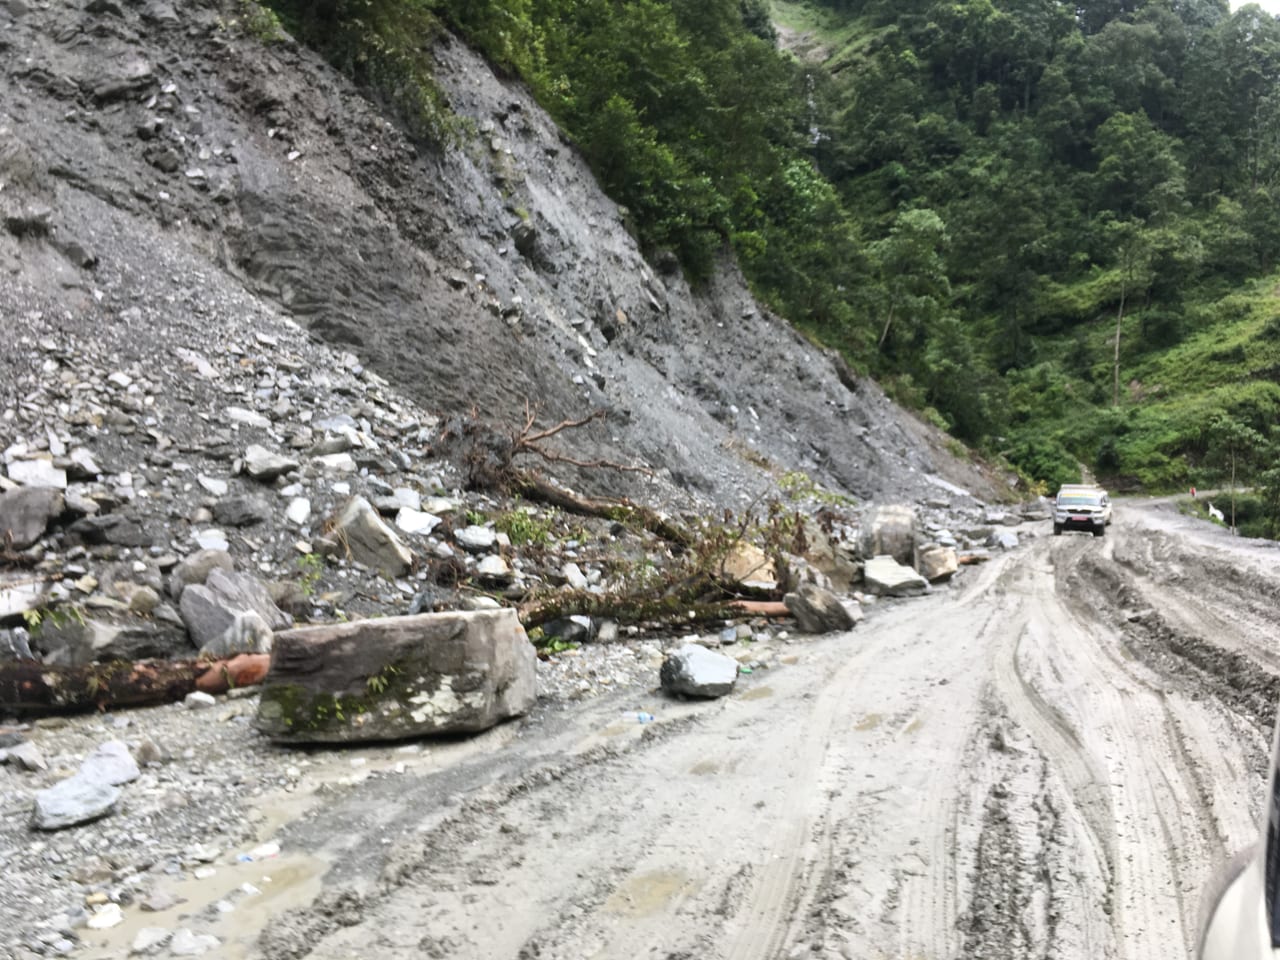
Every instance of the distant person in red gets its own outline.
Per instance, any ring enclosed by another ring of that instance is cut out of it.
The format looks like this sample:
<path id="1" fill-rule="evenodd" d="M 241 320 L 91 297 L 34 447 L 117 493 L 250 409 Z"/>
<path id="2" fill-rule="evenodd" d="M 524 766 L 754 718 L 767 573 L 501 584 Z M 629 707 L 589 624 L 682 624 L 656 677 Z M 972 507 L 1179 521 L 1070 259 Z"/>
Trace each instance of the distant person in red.
<path id="1" fill-rule="evenodd" d="M 1196 487 L 1192 486 L 1190 489 L 1190 494 L 1193 499 L 1197 498 L 1196 497 Z"/>

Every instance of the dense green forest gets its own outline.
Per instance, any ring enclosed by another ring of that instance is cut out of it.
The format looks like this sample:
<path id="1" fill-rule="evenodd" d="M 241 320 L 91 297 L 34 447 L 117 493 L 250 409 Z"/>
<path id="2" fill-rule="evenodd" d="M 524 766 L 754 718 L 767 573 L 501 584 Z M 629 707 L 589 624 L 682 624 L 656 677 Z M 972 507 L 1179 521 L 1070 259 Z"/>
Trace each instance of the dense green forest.
<path id="1" fill-rule="evenodd" d="M 1121 488 L 1169 489 L 1226 477 L 1264 484 L 1280 402 L 1280 316 L 1275 271 L 1280 243 L 1280 22 L 1251 5 L 1232 14 L 1222 0 L 814 0 L 292 0 L 269 3 L 296 34 L 398 105 L 426 136 L 449 137 L 448 111 L 432 91 L 426 46 L 434 30 L 452 28 L 529 86 L 585 154 L 648 252 L 673 251 L 694 283 L 707 275 L 721 249 L 731 247 L 757 294 L 814 338 L 841 348 L 853 364 L 975 448 L 1005 457 L 1031 478 L 1048 484 L 1078 476 L 1081 463 Z M 816 40 L 803 58 L 782 49 L 778 29 L 801 28 Z"/>

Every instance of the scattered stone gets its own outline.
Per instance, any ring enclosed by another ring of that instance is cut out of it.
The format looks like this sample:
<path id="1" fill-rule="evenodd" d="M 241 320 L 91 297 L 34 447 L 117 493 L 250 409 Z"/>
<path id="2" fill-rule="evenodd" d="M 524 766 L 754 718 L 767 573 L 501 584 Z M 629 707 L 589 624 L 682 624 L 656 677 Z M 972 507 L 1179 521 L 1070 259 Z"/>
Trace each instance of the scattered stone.
<path id="1" fill-rule="evenodd" d="M 206 528 L 195 532 L 193 538 L 197 546 L 202 550 L 225 552 L 229 549 L 229 542 L 226 535 L 222 530 L 214 528 Z"/>
<path id="2" fill-rule="evenodd" d="M 45 662 L 56 665 L 75 666 L 101 660 L 169 659 L 190 653 L 190 643 L 180 620 L 161 615 L 168 607 L 159 607 L 151 618 L 129 616 L 127 605 L 115 601 L 116 609 L 87 610 L 79 616 L 46 621 L 40 630 L 39 643 Z M 90 601 L 102 602 L 108 598 L 91 597 Z"/>
<path id="3" fill-rule="evenodd" d="M 217 702 L 215 697 L 202 691 L 194 691 L 186 695 L 183 701 L 185 707 L 190 710 L 200 710 L 209 708 L 215 706 Z"/>
<path id="4" fill-rule="evenodd" d="M 223 497 L 228 493 L 229 485 L 226 480 L 210 477 L 201 474 L 197 476 L 197 483 L 206 491 L 216 497 Z"/>
<path id="5" fill-rule="evenodd" d="M 130 947 L 130 955 L 148 955 L 156 953 L 170 940 L 172 933 L 169 929 L 157 927 L 143 927 L 135 936 Z"/>
<path id="6" fill-rule="evenodd" d="M 140 909 L 147 912 L 162 912 L 180 904 L 183 900 L 168 890 L 156 890 L 140 902 Z"/>
<path id="7" fill-rule="evenodd" d="M 92 545 L 111 544 L 136 547 L 150 545 L 154 540 L 137 520 L 118 513 L 85 516 L 72 524 L 67 531 L 73 541 Z"/>
<path id="8" fill-rule="evenodd" d="M 187 586 L 205 583 L 210 573 L 216 568 L 229 572 L 234 570 L 234 561 L 226 549 L 202 549 L 183 560 L 175 567 L 170 577 L 168 591 L 173 600 L 180 600 L 183 592 Z"/>
<path id="9" fill-rule="evenodd" d="M 499 585 L 505 585 L 511 583 L 514 579 L 514 572 L 503 558 L 495 554 L 491 554 L 484 557 L 477 565 L 476 574 L 482 581 Z"/>
<path id="10" fill-rule="evenodd" d="M 311 501 L 304 497 L 294 497 L 290 502 L 286 512 L 287 519 L 296 526 L 303 526 L 311 516 Z"/>
<path id="11" fill-rule="evenodd" d="M 405 533 L 413 535 L 429 535 L 441 521 L 441 517 L 405 506 L 398 509 L 395 520 L 395 526 Z"/>
<path id="12" fill-rule="evenodd" d="M 804 583 L 795 592 L 784 595 L 784 604 L 796 619 L 800 630 L 807 633 L 824 633 L 848 630 L 853 628 L 855 621 L 835 594 L 811 583 Z"/>
<path id="13" fill-rule="evenodd" d="M 486 552 L 492 549 L 496 542 L 498 536 L 492 527 L 472 525 L 454 532 L 454 538 L 458 545 L 468 552 L 477 554 Z"/>
<path id="14" fill-rule="evenodd" d="M 251 477 L 262 482 L 270 482 L 281 476 L 298 468 L 300 464 L 297 460 L 274 453 L 255 443 L 247 448 L 244 455 L 244 468 Z"/>
<path id="15" fill-rule="evenodd" d="M 42 830 L 57 830 L 94 820 L 106 815 L 114 810 L 122 794 L 121 788 L 75 774 L 50 788 L 36 792 L 32 824 L 34 828 Z"/>
<path id="16" fill-rule="evenodd" d="M 87 925 L 90 929 L 107 929 L 117 926 L 123 922 L 124 918 L 121 906 L 117 903 L 107 902 L 96 909 L 94 913 L 88 918 Z"/>
<path id="17" fill-rule="evenodd" d="M 404 576 L 413 567 L 413 554 L 383 521 L 364 497 L 352 497 L 333 526 L 333 534 L 350 554 L 351 558 L 376 570 L 389 580 Z"/>
<path id="18" fill-rule="evenodd" d="M 546 637 L 557 639 L 566 643 L 586 643 L 596 636 L 596 625 L 591 617 L 583 615 L 573 615 L 568 617 L 559 618 L 547 622 L 542 625 L 542 629 Z"/>
<path id="19" fill-rule="evenodd" d="M 140 766 L 169 762 L 173 757 L 167 749 L 148 738 L 141 741 L 136 749 L 135 758 Z"/>
<path id="20" fill-rule="evenodd" d="M 1015 532 L 1009 531 L 999 531 L 990 538 L 989 545 L 994 547 L 998 547 L 1004 550 L 1012 550 L 1018 547 L 1020 541 L 1018 536 Z"/>
<path id="21" fill-rule="evenodd" d="M 560 568 L 560 573 L 571 590 L 585 590 L 590 585 L 587 576 L 577 564 L 571 561 Z"/>
<path id="22" fill-rule="evenodd" d="M 220 946 L 221 942 L 216 936 L 205 934 L 197 934 L 186 928 L 179 928 L 173 934 L 168 946 L 170 954 L 175 957 L 200 956 Z"/>
<path id="23" fill-rule="evenodd" d="M 47 763 L 36 744 L 29 741 L 25 741 L 12 747 L 6 748 L 2 752 L 10 764 L 16 764 L 28 772 L 42 772 L 48 769 Z"/>
<path id="24" fill-rule="evenodd" d="M 50 488 L 65 490 L 68 484 L 66 471 L 55 467 L 50 460 L 44 459 L 19 460 L 9 463 L 7 470 L 8 478 L 23 486 Z"/>
<path id="25" fill-rule="evenodd" d="M 194 643 L 204 654 L 219 658 L 242 652 L 264 653 L 271 651 L 271 631 L 292 626 L 292 618 L 276 606 L 266 585 L 251 575 L 215 568 L 210 571 L 204 585 L 189 585 L 182 593 L 180 601 L 181 615 Z"/>
<path id="26" fill-rule="evenodd" d="M 359 466 L 349 453 L 341 452 L 316 457 L 315 461 L 326 474 L 340 474 L 355 473 Z"/>
<path id="27" fill-rule="evenodd" d="M 725 696 L 732 691 L 736 682 L 739 666 L 737 661 L 695 643 L 686 643 L 663 661 L 660 671 L 660 681 L 664 690 L 677 695 L 710 698 Z"/>
<path id="28" fill-rule="evenodd" d="M 233 406 L 227 408 L 223 413 L 233 422 L 259 429 L 266 430 L 270 428 L 271 422 L 268 418 L 257 413 L 243 408 Z"/>
<path id="29" fill-rule="evenodd" d="M 906 596 L 922 594 L 928 590 L 928 581 L 912 568 L 899 564 L 892 556 L 877 556 L 867 560 L 864 570 L 864 581 L 868 592 L 880 596 Z"/>
<path id="30" fill-rule="evenodd" d="M 50 521 L 62 513 L 64 506 L 64 496 L 53 486 L 40 487 L 22 487 L 0 494 L 0 548 L 7 543 L 15 549 L 22 550 L 32 545 L 44 535 Z"/>
<path id="31" fill-rule="evenodd" d="M 110 740 L 100 745 L 80 764 L 79 776 L 115 787 L 138 779 L 139 773 L 138 766 L 128 748 L 118 740 Z"/>
<path id="32" fill-rule="evenodd" d="M 219 523 L 234 527 L 242 527 L 265 523 L 272 518 L 272 510 L 265 501 L 258 497 L 247 495 L 222 499 L 213 506 L 213 516 Z"/>
<path id="33" fill-rule="evenodd" d="M 921 545 L 916 552 L 915 568 L 926 579 L 931 582 L 938 582 L 950 579 L 959 569 L 958 555 L 954 547 L 944 546 L 935 543 Z"/>

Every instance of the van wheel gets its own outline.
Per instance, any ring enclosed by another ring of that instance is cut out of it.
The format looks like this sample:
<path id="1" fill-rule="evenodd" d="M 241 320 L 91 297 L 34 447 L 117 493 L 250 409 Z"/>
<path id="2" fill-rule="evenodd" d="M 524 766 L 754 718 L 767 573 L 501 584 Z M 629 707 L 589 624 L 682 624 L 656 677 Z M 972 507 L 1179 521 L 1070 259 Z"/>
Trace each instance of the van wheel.
<path id="1" fill-rule="evenodd" d="M 1062 526 L 1055 523 L 1053 529 L 1053 533 L 1056 537 L 1062 534 Z"/>
<path id="2" fill-rule="evenodd" d="M 1100 537 L 1104 536 L 1105 532 L 1105 526 L 1101 528 L 1096 528 L 1092 531 L 1094 537 Z"/>

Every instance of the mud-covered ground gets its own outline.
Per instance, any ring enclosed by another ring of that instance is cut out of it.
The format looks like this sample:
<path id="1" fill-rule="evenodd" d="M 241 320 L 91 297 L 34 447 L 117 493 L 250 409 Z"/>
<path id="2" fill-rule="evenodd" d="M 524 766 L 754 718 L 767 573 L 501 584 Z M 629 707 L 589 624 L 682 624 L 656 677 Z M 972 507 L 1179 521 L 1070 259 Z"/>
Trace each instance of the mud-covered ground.
<path id="1" fill-rule="evenodd" d="M 644 668 L 614 693 L 576 704 L 548 697 L 533 716 L 474 738 L 444 743 L 296 753 L 269 747 L 234 718 L 252 699 L 222 702 L 207 726 L 210 755 L 241 751 L 245 773 L 223 787 L 240 830 L 197 880 L 192 865 L 135 879 L 138 901 L 160 886 L 186 901 L 156 914 L 126 904 L 124 925 L 82 933 L 89 957 L 122 957 L 143 925 L 213 932 L 226 957 L 707 958 L 1172 958 L 1191 954 L 1203 887 L 1222 860 L 1253 840 L 1276 695 L 1274 549 L 1180 517 L 1171 503 L 1121 504 L 1108 537 L 1040 535 L 927 598 L 881 605 L 852 633 L 781 641 L 771 667 L 743 676 L 734 695 L 710 703 L 680 703 L 664 698 Z M 178 734 L 176 707 L 132 713 L 124 736 Z M 47 743 L 67 743 L 103 718 L 84 718 L 40 733 Z M 246 861 L 239 854 L 266 840 L 280 843 L 280 856 Z M 101 825 L 79 828 L 89 850 Z"/>

